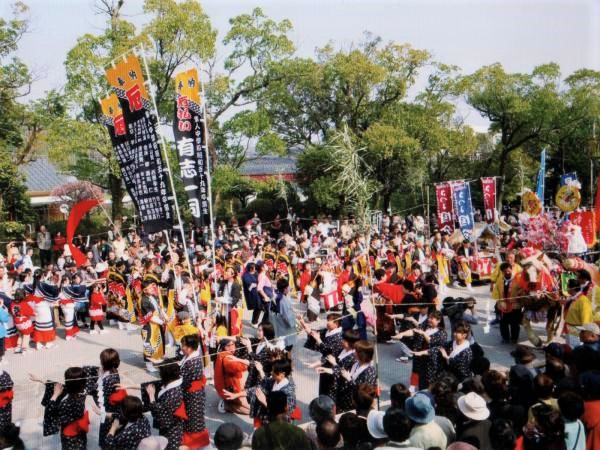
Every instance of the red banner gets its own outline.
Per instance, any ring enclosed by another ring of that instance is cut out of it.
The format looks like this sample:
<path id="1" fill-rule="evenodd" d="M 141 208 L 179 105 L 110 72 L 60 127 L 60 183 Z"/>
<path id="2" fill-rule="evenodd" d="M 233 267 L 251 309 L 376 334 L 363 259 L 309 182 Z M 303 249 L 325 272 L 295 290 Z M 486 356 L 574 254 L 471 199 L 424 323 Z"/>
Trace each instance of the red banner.
<path id="1" fill-rule="evenodd" d="M 485 216 L 485 220 L 488 224 L 492 224 L 496 222 L 496 192 L 495 177 L 485 177 L 481 179 L 483 195 Z"/>
<path id="2" fill-rule="evenodd" d="M 452 193 L 450 184 L 445 183 L 436 185 L 437 215 L 437 219 L 438 227 L 441 232 L 445 232 L 449 234 L 454 231 L 453 209 L 452 202 Z"/>
<path id="3" fill-rule="evenodd" d="M 74 205 L 70 212 L 70 214 L 67 223 L 66 231 L 67 233 L 66 238 L 73 258 L 77 265 L 79 266 L 83 264 L 87 261 L 87 257 L 79 249 L 73 245 L 73 238 L 78 225 L 85 214 L 93 208 L 101 204 L 101 200 L 92 199 L 81 201 Z"/>
<path id="4" fill-rule="evenodd" d="M 595 219 L 595 224 L 596 230 L 600 230 L 600 179 L 600 175 L 597 180 L 596 189 L 594 208 L 595 212 L 596 212 Z"/>
<path id="5" fill-rule="evenodd" d="M 569 218 L 570 222 L 581 227 L 582 234 L 586 243 L 588 247 L 592 247 L 596 242 L 596 226 L 595 215 L 593 211 L 577 211 L 569 214 Z"/>

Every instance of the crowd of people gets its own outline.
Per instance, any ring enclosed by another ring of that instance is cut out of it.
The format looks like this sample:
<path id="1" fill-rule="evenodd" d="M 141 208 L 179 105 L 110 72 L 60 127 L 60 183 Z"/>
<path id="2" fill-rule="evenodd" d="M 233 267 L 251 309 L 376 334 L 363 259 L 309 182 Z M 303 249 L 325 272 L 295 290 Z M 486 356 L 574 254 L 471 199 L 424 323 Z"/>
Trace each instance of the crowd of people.
<path id="1" fill-rule="evenodd" d="M 469 262 L 483 246 L 433 230 L 430 237 L 422 217 L 383 216 L 380 228 L 364 234 L 350 218 L 337 222 L 327 217 L 308 222 L 290 216 L 264 225 L 256 215 L 242 225 L 235 220 L 218 225 L 214 242 L 209 244 L 205 230 L 191 229 L 183 243 L 177 233 L 146 235 L 142 229 L 114 230 L 94 239 L 77 236 L 72 243 L 87 256 L 84 264 L 75 264 L 66 238 L 40 227 L 37 237 L 39 263 L 31 244 L 9 243 L 0 263 L 0 357 L 9 349 L 21 354 L 53 347 L 58 339 L 72 340 L 85 330 L 91 334 L 106 333 L 113 327 L 140 330 L 140 349 L 148 372 L 158 372 L 159 380 L 129 387 L 120 382 L 118 350 L 106 349 L 100 355 L 100 366 L 68 367 L 60 384 L 32 374 L 32 381 L 45 383 L 43 435 L 60 434 L 63 449 L 86 449 L 90 415 L 85 409 L 85 398 L 91 395 L 101 424 L 98 443 L 103 449 L 153 448 L 282 449 L 370 449 L 374 448 L 461 449 L 600 449 L 600 333 L 596 322 L 600 320 L 593 274 L 584 268 L 573 270 L 564 291 L 550 292 L 564 310 L 566 344 L 551 343 L 544 347 L 545 361 L 539 361 L 529 347 L 518 345 L 525 301 L 514 290 L 522 282 L 529 287 L 537 283 L 530 269 L 532 254 L 526 242 L 519 242 L 513 230 L 501 234 L 488 246 L 496 249 L 496 264 L 489 284 L 499 325 L 499 343 L 512 344 L 515 363 L 506 374 L 490 368 L 491 364 L 471 328 L 477 321 Z M 300 345 L 320 358 L 310 366 L 318 377 L 307 426 L 296 426 L 302 419 L 293 374 Z M 412 366 L 410 380 L 389 387 L 390 406 L 383 412 L 380 400 L 384 395 L 377 368 L 377 344 L 393 344 L 398 350 L 398 363 Z M 212 384 L 220 399 L 219 412 L 250 416 L 256 429 L 249 438 L 233 423 L 222 424 L 211 437 L 205 424 L 207 384 Z M 23 448 L 12 420 L 13 382 L 5 369 L 0 376 L 0 448 Z M 464 287 L 465 298 L 444 296 L 450 282 Z"/>

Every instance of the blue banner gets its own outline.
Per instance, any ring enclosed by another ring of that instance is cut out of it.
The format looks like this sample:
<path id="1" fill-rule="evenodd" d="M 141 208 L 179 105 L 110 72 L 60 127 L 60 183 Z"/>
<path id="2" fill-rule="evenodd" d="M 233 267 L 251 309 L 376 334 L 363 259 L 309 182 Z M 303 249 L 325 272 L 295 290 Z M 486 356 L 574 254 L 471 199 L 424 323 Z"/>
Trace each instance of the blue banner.
<path id="1" fill-rule="evenodd" d="M 545 148 L 541 153 L 540 168 L 538 172 L 536 192 L 537 197 L 540 199 L 542 207 L 544 206 L 545 179 L 546 152 Z"/>
<path id="2" fill-rule="evenodd" d="M 560 185 L 563 186 L 578 180 L 576 172 L 570 172 L 572 173 L 568 173 L 561 175 L 560 180 Z"/>
<path id="3" fill-rule="evenodd" d="M 473 233 L 474 225 L 473 210 L 472 205 L 470 187 L 469 183 L 452 184 L 453 192 L 453 198 L 455 210 L 461 231 L 466 240 L 473 241 L 474 239 Z"/>

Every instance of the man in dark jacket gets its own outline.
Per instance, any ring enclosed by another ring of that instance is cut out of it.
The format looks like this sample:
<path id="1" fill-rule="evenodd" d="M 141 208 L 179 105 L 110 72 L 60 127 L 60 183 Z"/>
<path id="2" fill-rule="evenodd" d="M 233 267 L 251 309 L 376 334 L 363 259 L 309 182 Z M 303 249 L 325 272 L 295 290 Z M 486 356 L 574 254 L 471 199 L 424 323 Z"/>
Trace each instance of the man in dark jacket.
<path id="1" fill-rule="evenodd" d="M 246 270 L 242 277 L 243 290 L 246 303 L 248 309 L 253 311 L 251 322 L 251 326 L 255 328 L 258 327 L 260 315 L 262 310 L 261 305 L 262 305 L 257 291 L 258 277 L 256 271 L 256 266 L 253 262 L 246 265 Z"/>

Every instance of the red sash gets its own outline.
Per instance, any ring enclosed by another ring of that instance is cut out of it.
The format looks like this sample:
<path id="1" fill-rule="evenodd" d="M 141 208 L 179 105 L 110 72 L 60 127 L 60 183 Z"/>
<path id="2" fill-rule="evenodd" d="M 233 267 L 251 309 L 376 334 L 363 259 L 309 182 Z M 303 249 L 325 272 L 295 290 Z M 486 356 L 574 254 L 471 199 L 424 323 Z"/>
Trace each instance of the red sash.
<path id="1" fill-rule="evenodd" d="M 14 395 L 14 393 L 12 389 L 8 389 L 8 390 L 1 392 L 0 393 L 0 408 L 3 408 L 12 402 Z"/>
<path id="2" fill-rule="evenodd" d="M 198 432 L 184 432 L 182 439 L 182 444 L 190 448 L 202 448 L 208 446 L 210 443 L 210 439 L 209 434 L 207 429 L 202 430 L 204 431 Z"/>
<path id="3" fill-rule="evenodd" d="M 302 418 L 302 413 L 301 409 L 297 406 L 296 406 L 290 416 L 291 420 L 293 420 L 300 421 Z"/>
<path id="4" fill-rule="evenodd" d="M 188 420 L 188 416 L 185 410 L 185 407 L 184 402 L 181 402 L 181 403 L 178 408 L 174 411 L 173 415 L 185 421 Z"/>
<path id="5" fill-rule="evenodd" d="M 120 403 L 125 399 L 127 395 L 127 391 L 124 389 L 119 389 L 109 396 L 109 403 L 112 405 L 116 405 Z"/>
<path id="6" fill-rule="evenodd" d="M 87 433 L 89 430 L 89 424 L 90 424 L 88 411 L 85 411 L 83 416 L 75 421 L 65 426 L 62 431 L 62 434 L 67 437 L 75 437 L 82 433 Z"/>
<path id="7" fill-rule="evenodd" d="M 205 387 L 206 383 L 206 377 L 203 376 L 201 379 L 196 380 L 192 381 L 191 385 L 190 386 L 187 390 L 188 393 L 193 393 L 199 391 Z"/>

